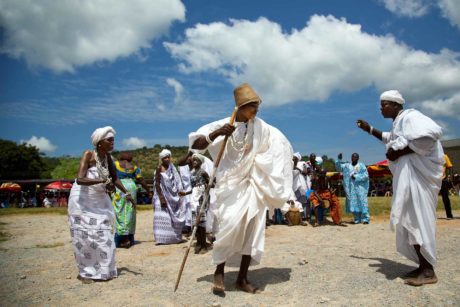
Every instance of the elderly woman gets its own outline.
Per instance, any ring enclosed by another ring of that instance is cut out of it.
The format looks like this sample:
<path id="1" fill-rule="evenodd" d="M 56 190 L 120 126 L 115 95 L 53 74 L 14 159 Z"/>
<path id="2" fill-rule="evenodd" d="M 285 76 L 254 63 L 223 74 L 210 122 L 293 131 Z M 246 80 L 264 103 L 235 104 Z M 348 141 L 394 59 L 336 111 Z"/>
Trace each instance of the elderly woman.
<path id="1" fill-rule="evenodd" d="M 79 269 L 78 279 L 85 283 L 90 283 L 96 280 L 108 280 L 117 276 L 115 261 L 115 245 L 113 241 L 113 232 L 114 212 L 108 192 L 112 192 L 115 186 L 122 191 L 126 200 L 132 201 L 132 198 L 118 178 L 115 169 L 110 153 L 113 149 L 115 132 L 112 127 L 96 128 L 91 137 L 95 149 L 85 151 L 82 156 L 76 181 L 70 192 L 68 210 L 68 219 L 76 263 Z"/>
<path id="2" fill-rule="evenodd" d="M 113 193 L 112 202 L 115 212 L 116 219 L 115 220 L 115 241 L 116 247 L 128 248 L 135 243 L 134 237 L 136 226 L 136 211 L 135 204 L 137 204 L 137 183 L 141 184 L 148 194 L 150 189 L 142 177 L 141 170 L 132 161 L 133 157 L 131 153 L 126 152 L 122 152 L 119 157 L 118 161 L 115 162 L 115 165 L 117 176 L 131 195 L 133 200 L 132 202 L 128 201 L 123 197 L 123 193 L 118 187 L 115 193 Z"/>
<path id="3" fill-rule="evenodd" d="M 154 176 L 155 193 L 153 198 L 154 212 L 154 219 L 153 228 L 156 244 L 173 244 L 182 242 L 182 230 L 185 223 L 185 212 L 182 199 L 179 194 L 183 189 L 180 177 L 177 171 L 171 161 L 171 151 L 164 149 L 159 153 L 160 163 L 157 169 Z"/>
<path id="4" fill-rule="evenodd" d="M 199 213 L 204 200 L 206 187 L 209 183 L 209 176 L 207 172 L 201 168 L 206 158 L 202 155 L 196 153 L 192 155 L 192 167 L 190 179 L 191 183 L 192 190 L 188 192 L 180 192 L 179 195 L 184 196 L 191 193 L 191 199 L 190 199 L 192 214 L 192 225 L 195 225 L 198 213 Z M 195 254 L 202 252 L 200 251 L 206 252 L 208 245 L 206 241 L 206 210 L 200 216 L 200 221 L 197 227 L 196 236 L 197 241 L 195 247 Z"/>

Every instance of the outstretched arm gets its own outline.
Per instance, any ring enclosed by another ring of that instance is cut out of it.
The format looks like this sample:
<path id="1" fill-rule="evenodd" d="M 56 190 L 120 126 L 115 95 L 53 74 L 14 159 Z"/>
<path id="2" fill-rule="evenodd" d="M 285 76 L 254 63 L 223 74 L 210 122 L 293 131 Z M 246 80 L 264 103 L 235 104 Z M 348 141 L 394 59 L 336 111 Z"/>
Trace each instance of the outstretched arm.
<path id="1" fill-rule="evenodd" d="M 364 131 L 372 135 L 378 139 L 382 141 L 382 132 L 379 130 L 373 127 L 366 121 L 359 119 L 358 119 L 356 123 L 358 124 L 356 125 Z"/>
<path id="2" fill-rule="evenodd" d="M 177 160 L 177 165 L 179 166 L 183 166 L 187 165 L 187 162 L 188 158 L 192 156 L 193 154 L 193 152 L 192 151 L 188 151 L 188 153 Z"/>
<path id="3" fill-rule="evenodd" d="M 217 129 L 209 134 L 207 138 L 204 136 L 197 138 L 194 142 L 191 149 L 195 149 L 202 150 L 207 148 L 209 144 L 213 142 L 217 137 L 221 135 L 230 136 L 233 132 L 235 129 L 235 127 L 229 124 L 226 124 L 220 128 Z"/>

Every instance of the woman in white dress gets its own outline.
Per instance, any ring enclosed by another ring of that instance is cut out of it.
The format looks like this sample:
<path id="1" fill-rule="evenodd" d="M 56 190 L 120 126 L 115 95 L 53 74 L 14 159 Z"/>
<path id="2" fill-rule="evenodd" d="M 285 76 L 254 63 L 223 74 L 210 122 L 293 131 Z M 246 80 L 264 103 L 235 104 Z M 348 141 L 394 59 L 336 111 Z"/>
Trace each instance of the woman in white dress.
<path id="1" fill-rule="evenodd" d="M 76 263 L 79 269 L 78 279 L 85 283 L 90 283 L 96 280 L 109 280 L 117 276 L 115 260 L 114 225 L 114 210 L 108 193 L 114 190 L 115 186 L 121 190 L 128 201 L 133 201 L 131 196 L 117 177 L 115 169 L 110 153 L 113 149 L 115 132 L 112 127 L 96 128 L 91 137 L 95 149 L 85 151 L 82 156 L 76 181 L 70 192 L 68 210 L 68 219 Z"/>

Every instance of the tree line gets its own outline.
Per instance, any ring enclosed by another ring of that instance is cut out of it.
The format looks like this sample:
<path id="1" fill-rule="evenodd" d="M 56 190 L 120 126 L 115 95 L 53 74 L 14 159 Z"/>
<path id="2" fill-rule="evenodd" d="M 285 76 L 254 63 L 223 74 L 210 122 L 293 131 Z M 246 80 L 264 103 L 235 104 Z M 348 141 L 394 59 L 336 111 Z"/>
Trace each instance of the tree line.
<path id="1" fill-rule="evenodd" d="M 72 179 L 76 177 L 79 165 L 80 157 L 67 156 L 57 157 L 49 157 L 40 152 L 38 148 L 25 143 L 19 144 L 12 141 L 0 139 L 0 176 L 0 180 L 29 179 Z M 122 152 L 129 152 L 133 154 L 133 162 L 141 168 L 144 178 L 153 178 L 153 174 L 159 163 L 159 152 L 164 148 L 169 149 L 172 153 L 173 164 L 181 157 L 187 154 L 188 150 L 188 146 L 172 146 L 168 145 L 162 146 L 157 144 L 151 148 L 145 147 L 133 150 L 125 150 Z M 334 171 L 334 160 L 330 159 L 326 156 L 322 156 L 325 170 Z M 114 151 L 112 154 L 116 160 L 122 151 Z M 307 155 L 301 160 L 308 160 Z"/>

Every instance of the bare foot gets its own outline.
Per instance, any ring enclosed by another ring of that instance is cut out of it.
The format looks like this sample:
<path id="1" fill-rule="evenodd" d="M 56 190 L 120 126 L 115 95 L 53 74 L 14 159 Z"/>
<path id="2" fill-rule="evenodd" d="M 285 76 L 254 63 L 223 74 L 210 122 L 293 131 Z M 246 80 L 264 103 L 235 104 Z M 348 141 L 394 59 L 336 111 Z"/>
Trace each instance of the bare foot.
<path id="1" fill-rule="evenodd" d="M 84 284 L 89 284 L 94 283 L 94 280 L 90 278 L 85 278 L 79 275 L 77 277 L 78 281 L 79 280 Z"/>
<path id="2" fill-rule="evenodd" d="M 418 268 L 416 269 L 411 271 L 407 273 L 402 277 L 404 278 L 411 278 L 416 277 L 420 274 L 421 270 L 422 269 Z"/>
<path id="3" fill-rule="evenodd" d="M 213 294 L 218 295 L 224 295 L 225 293 L 224 279 L 224 275 L 222 274 L 214 274 L 214 282 L 212 288 L 212 290 Z"/>
<path id="4" fill-rule="evenodd" d="M 257 287 L 253 287 L 247 280 L 244 280 L 240 282 L 238 280 L 235 284 L 235 287 L 240 290 L 245 292 L 254 294 L 259 293 L 260 293 L 259 289 Z"/>
<path id="5" fill-rule="evenodd" d="M 404 283 L 413 286 L 421 286 L 425 284 L 432 284 L 437 283 L 438 280 L 433 270 L 430 270 L 426 269 L 422 271 L 415 277 L 406 279 Z"/>

